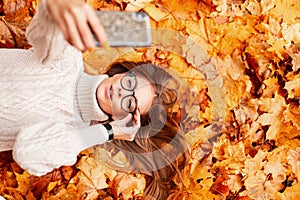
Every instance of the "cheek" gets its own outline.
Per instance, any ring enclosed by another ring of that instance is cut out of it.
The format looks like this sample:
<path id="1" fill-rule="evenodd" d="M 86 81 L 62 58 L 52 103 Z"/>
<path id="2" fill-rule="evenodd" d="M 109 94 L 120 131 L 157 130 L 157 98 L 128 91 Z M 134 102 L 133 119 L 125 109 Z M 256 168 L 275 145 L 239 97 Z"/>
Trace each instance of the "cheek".
<path id="1" fill-rule="evenodd" d="M 143 101 L 141 101 L 141 103 L 139 107 L 140 109 L 140 111 L 142 115 L 148 113 L 148 112 L 150 109 L 152 105 L 152 98 L 149 97 Z"/>
<path id="2" fill-rule="evenodd" d="M 114 100 L 112 104 L 112 115 L 114 118 L 115 119 L 119 119 L 124 117 L 128 114 L 121 108 L 121 103 L 120 99 L 116 99 L 118 100 Z"/>
<path id="3" fill-rule="evenodd" d="M 150 109 L 152 105 L 153 99 L 155 96 L 154 88 L 153 87 L 149 82 L 144 79 L 138 79 L 139 87 L 136 89 L 135 94 L 136 97 L 138 101 L 138 105 L 141 114 L 147 114 Z"/>
<path id="4" fill-rule="evenodd" d="M 144 89 L 139 95 L 138 100 L 138 106 L 140 110 L 141 114 L 147 114 L 150 109 L 152 105 L 153 99 L 154 98 L 152 93 L 145 94 L 144 90 L 145 91 L 148 91 Z"/>

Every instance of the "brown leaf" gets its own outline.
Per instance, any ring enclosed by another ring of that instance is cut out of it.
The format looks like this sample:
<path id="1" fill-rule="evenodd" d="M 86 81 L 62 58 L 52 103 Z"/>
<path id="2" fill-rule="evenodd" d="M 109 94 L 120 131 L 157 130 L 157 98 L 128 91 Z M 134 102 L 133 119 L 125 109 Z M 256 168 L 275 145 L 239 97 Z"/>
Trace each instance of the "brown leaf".
<path id="1" fill-rule="evenodd" d="M 219 176 L 213 184 L 210 189 L 213 192 L 211 193 L 218 194 L 222 194 L 223 196 L 227 196 L 229 194 L 229 190 L 228 186 L 224 185 L 223 184 L 224 181 L 228 180 L 228 177 L 226 176 Z"/>
<path id="2" fill-rule="evenodd" d="M 3 6 L 4 14 L 6 15 L 15 13 L 15 12 L 21 8 L 25 7 L 26 3 L 26 0 L 3 0 Z"/>

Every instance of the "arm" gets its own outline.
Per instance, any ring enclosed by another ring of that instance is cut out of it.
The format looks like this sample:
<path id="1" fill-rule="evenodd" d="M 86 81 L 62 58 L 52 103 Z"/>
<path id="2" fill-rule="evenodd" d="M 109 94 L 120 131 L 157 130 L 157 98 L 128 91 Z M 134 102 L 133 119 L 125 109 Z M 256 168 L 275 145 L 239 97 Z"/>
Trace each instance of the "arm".
<path id="1" fill-rule="evenodd" d="M 107 39 L 104 29 L 101 24 L 94 10 L 83 0 L 45 0 L 49 11 L 53 17 L 54 20 L 59 27 L 63 33 L 64 37 L 69 43 L 73 45 L 78 49 L 82 51 L 90 49 L 95 47 L 94 37 L 93 36 L 92 31 L 101 43 L 104 43 Z"/>
<path id="2" fill-rule="evenodd" d="M 74 127 L 63 123 L 59 123 L 52 121 L 54 122 L 45 122 L 39 123 L 25 129 L 18 134 L 13 149 L 13 156 L 15 160 L 20 166 L 31 174 L 38 176 L 40 176 L 52 171 L 53 169 L 61 167 L 75 164 L 77 160 L 77 156 L 81 151 L 97 144 L 101 144 L 107 141 L 108 137 L 106 129 L 101 124 L 81 129 L 77 129 Z"/>
<path id="3" fill-rule="evenodd" d="M 81 55 L 79 51 L 78 53 L 75 48 L 74 48 L 65 41 L 63 36 L 60 30 L 56 25 L 45 4 L 45 0 L 42 0 L 39 5 L 37 11 L 30 24 L 26 30 L 26 36 L 29 42 L 33 47 L 34 52 L 36 56 L 40 63 L 44 64 L 55 59 L 62 59 L 64 55 L 68 54 L 69 55 Z"/>
<path id="4" fill-rule="evenodd" d="M 89 25 L 95 33 L 100 42 L 105 42 L 107 39 L 101 24 L 93 9 L 81 0 L 41 0 L 36 14 L 26 31 L 26 36 L 29 42 L 34 48 L 35 53 L 39 61 L 43 64 L 55 59 L 60 59 L 67 55 L 81 56 L 81 52 L 77 50 L 86 50 L 94 47 L 94 40 Z M 77 48 L 73 48 L 72 44 Z"/>
<path id="5" fill-rule="evenodd" d="M 25 129 L 18 134 L 13 149 L 13 158 L 20 166 L 31 174 L 38 176 L 40 176 L 52 171 L 54 169 L 63 166 L 74 165 L 77 160 L 77 156 L 81 151 L 93 146 L 101 144 L 108 140 L 108 134 L 106 128 L 101 124 L 78 129 L 73 126 L 53 121 L 48 121 L 39 123 Z M 111 124 L 115 133 L 115 139 L 127 140 L 132 141 L 136 133 L 140 127 L 140 122 L 139 118 L 140 116 L 139 111 L 137 111 L 132 128 L 125 125 L 131 120 L 131 114 L 122 119 L 111 122 Z"/>

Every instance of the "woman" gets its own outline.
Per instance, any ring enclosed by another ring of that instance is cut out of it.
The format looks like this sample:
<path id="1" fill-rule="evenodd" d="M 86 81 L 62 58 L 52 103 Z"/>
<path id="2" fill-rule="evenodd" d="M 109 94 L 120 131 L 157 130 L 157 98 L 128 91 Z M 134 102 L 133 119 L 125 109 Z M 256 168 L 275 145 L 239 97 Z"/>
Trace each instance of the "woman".
<path id="1" fill-rule="evenodd" d="M 2 65 L 0 69 L 0 151 L 12 150 L 14 158 L 19 165 L 30 173 L 39 176 L 63 165 L 73 165 L 81 150 L 113 140 L 107 144 L 107 148 L 116 147 L 123 151 L 130 160 L 134 170 L 149 174 L 147 193 L 155 198 L 165 198 L 168 190 L 159 190 L 155 188 L 167 188 L 170 178 L 178 169 L 178 158 L 185 153 L 187 147 L 177 124 L 166 114 L 164 106 L 171 106 L 176 98 L 173 91 L 164 88 L 171 77 L 163 70 L 148 63 L 133 63 L 127 62 L 117 63 L 112 66 L 109 75 L 91 76 L 83 73 L 83 67 L 81 51 L 94 47 L 90 27 L 102 43 L 106 42 L 106 37 L 96 16 L 89 6 L 80 0 L 47 0 L 41 2 L 37 12 L 26 32 L 26 36 L 33 47 L 29 50 L 13 49 L 0 49 L 0 58 Z M 172 159 L 168 159 L 168 155 L 172 155 Z"/>
<path id="2" fill-rule="evenodd" d="M 172 179 L 174 175 L 182 169 L 188 159 L 188 146 L 185 140 L 179 123 L 174 120 L 174 116 L 173 116 L 165 110 L 174 104 L 177 99 L 177 93 L 171 90 L 166 87 L 168 83 L 173 77 L 161 68 L 154 67 L 150 63 L 146 64 L 126 62 L 116 62 L 111 65 L 107 73 L 110 76 L 128 71 L 139 74 L 147 79 L 153 86 L 155 96 L 153 98 L 151 107 L 148 113 L 141 114 L 141 127 L 135 136 L 134 141 L 118 140 L 114 140 L 104 145 L 108 151 L 121 151 L 128 159 L 130 166 L 124 169 L 126 170 L 135 171 L 148 175 L 145 193 L 147 195 L 147 199 L 166 199 L 172 187 Z M 108 162 L 114 167 L 121 170 L 125 170 L 117 164 L 120 163 Z"/>

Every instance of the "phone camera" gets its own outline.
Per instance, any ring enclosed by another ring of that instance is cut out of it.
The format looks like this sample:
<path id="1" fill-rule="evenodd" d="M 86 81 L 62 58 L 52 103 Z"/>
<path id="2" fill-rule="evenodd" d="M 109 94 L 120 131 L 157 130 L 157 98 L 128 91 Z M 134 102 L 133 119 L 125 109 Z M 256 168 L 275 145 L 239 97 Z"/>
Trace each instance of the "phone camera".
<path id="1" fill-rule="evenodd" d="M 141 21 L 147 16 L 146 13 L 142 12 L 137 12 L 135 17 L 136 17 L 137 20 Z"/>

